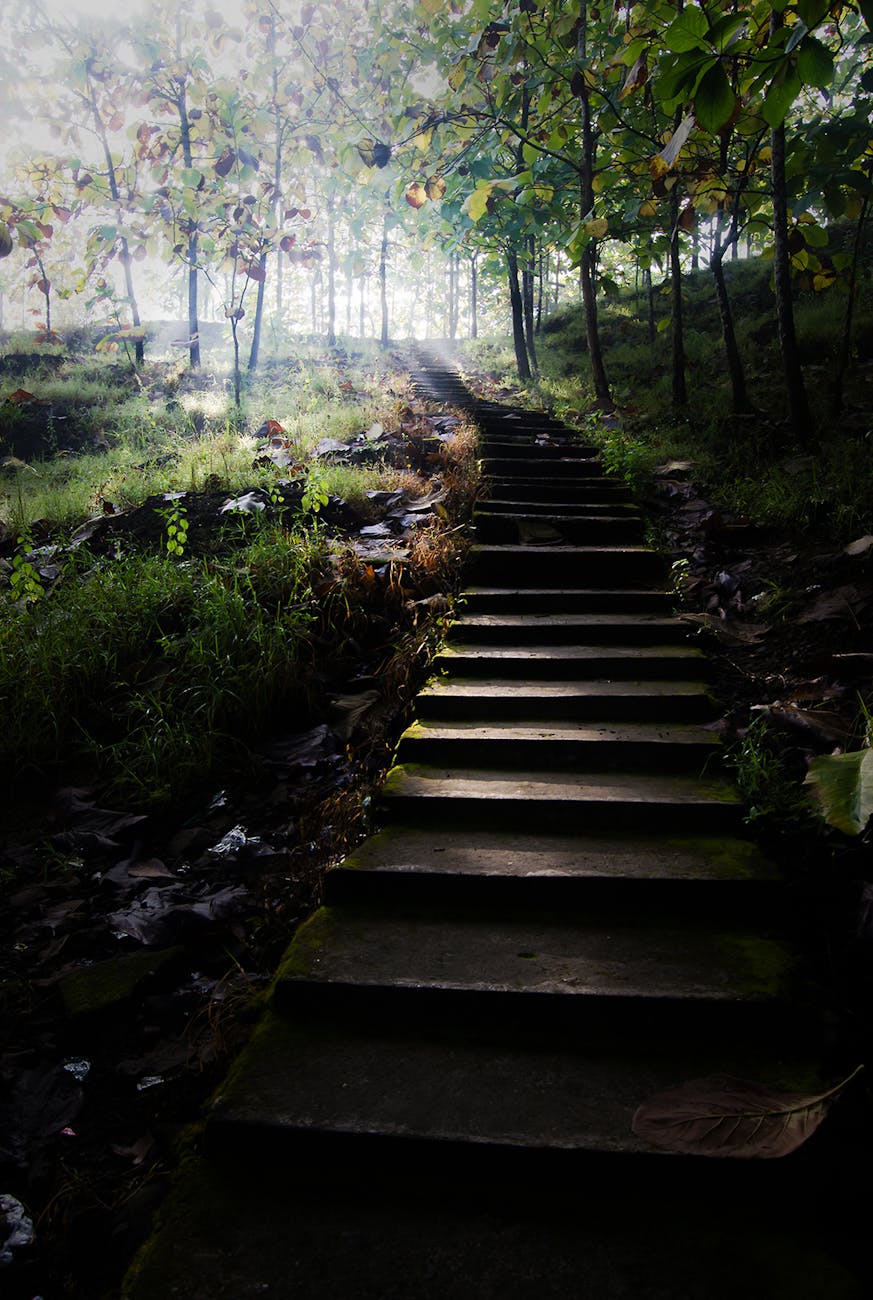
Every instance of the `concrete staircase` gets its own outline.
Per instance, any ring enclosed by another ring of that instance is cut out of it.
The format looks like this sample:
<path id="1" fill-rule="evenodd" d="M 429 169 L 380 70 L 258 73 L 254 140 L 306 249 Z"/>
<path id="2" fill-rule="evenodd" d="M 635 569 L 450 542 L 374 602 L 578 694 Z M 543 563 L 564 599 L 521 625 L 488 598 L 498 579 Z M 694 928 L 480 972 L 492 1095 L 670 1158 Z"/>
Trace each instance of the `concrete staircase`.
<path id="1" fill-rule="evenodd" d="M 671 613 L 664 560 L 645 544 L 641 518 L 622 485 L 606 478 L 594 452 L 550 417 L 472 399 L 450 367 L 424 357 L 416 376 L 423 394 L 469 408 L 480 428 L 489 494 L 476 511 L 476 537 L 460 614 L 403 738 L 382 796 L 383 828 L 326 878 L 324 906 L 299 930 L 278 973 L 268 1014 L 210 1110 L 203 1149 L 170 1199 L 163 1226 L 126 1285 L 130 1300 L 270 1296 L 347 1300 L 583 1297 L 587 1300 L 854 1296 L 854 1282 L 821 1247 L 805 1196 L 829 1177 L 818 1138 L 787 1159 L 710 1161 L 663 1152 L 633 1134 L 630 1120 L 639 1103 L 666 1086 L 715 1072 L 804 1087 L 814 1079 L 815 1040 L 799 989 L 782 882 L 743 833 L 740 800 L 719 771 L 706 686 L 706 663 Z"/>

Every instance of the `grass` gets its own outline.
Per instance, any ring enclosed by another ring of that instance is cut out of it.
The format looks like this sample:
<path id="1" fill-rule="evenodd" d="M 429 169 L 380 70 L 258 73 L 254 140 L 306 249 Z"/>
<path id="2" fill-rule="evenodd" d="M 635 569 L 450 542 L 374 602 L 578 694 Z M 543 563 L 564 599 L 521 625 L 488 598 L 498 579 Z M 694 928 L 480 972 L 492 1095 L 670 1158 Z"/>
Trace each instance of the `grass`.
<path id="1" fill-rule="evenodd" d="M 730 417 L 730 394 L 723 363 L 723 348 L 711 274 L 705 270 L 685 276 L 685 340 L 689 402 L 687 410 L 677 412 L 670 401 L 670 330 L 649 341 L 642 297 L 629 292 L 603 305 L 600 318 L 606 365 L 622 415 L 619 426 L 598 419 L 589 379 L 581 307 L 569 305 L 548 321 L 537 343 L 541 375 L 525 387 L 512 378 L 513 356 L 507 339 L 487 339 L 465 347 L 471 364 L 495 374 L 532 406 L 545 406 L 577 426 L 599 447 L 608 466 L 638 486 L 656 465 L 675 458 L 694 461 L 694 477 L 711 501 L 753 521 L 799 533 L 813 529 L 820 538 L 843 544 L 873 529 L 873 458 L 870 454 L 873 371 L 870 362 L 873 333 L 873 295 L 869 274 L 862 279 L 854 335 L 857 352 L 847 375 L 845 408 L 839 420 L 833 417 L 831 377 L 840 346 L 846 300 L 840 289 L 797 295 L 797 328 L 819 443 L 808 448 L 795 445 L 787 423 L 784 385 L 777 343 L 769 263 L 754 259 L 726 265 L 738 336 L 756 416 Z M 669 313 L 669 297 L 656 293 L 656 320 L 663 321 Z"/>
<path id="2" fill-rule="evenodd" d="M 117 373 L 105 365 L 61 369 L 52 376 L 52 400 L 82 414 L 82 454 L 53 455 L 29 464 L 8 463 L 0 478 L 0 519 L 7 524 L 7 581 L 0 589 L 0 707 L 6 724 L 0 737 L 0 774 L 25 788 L 70 771 L 106 783 L 112 795 L 140 807 L 177 801 L 208 783 L 213 771 L 255 771 L 254 744 L 269 730 L 309 726 L 325 673 L 356 673 L 367 656 L 387 664 L 393 682 L 402 683 L 428 643 L 423 614 L 410 601 L 452 577 L 463 546 L 449 515 L 414 539 L 407 571 L 378 578 L 344 542 L 329 539 L 317 519 L 286 529 L 253 515 L 223 534 L 215 553 L 195 559 L 184 543 L 175 557 L 167 553 L 164 534 L 153 549 L 111 558 L 66 546 L 67 532 L 109 503 L 121 510 L 159 492 L 269 488 L 287 471 L 255 465 L 258 426 L 266 419 L 280 420 L 304 469 L 312 464 L 311 449 L 323 436 L 345 441 L 377 421 L 395 429 L 405 405 L 405 377 L 389 373 L 376 355 L 365 355 L 352 362 L 310 364 L 307 358 L 271 372 L 249 392 L 242 426 L 230 417 L 224 384 L 205 375 L 190 377 L 176 364 L 147 370 L 144 390 L 105 400 Z M 430 489 L 423 475 L 381 464 L 366 468 L 318 463 L 318 485 L 373 517 L 369 490 L 403 488 L 413 499 Z M 438 466 L 452 511 L 468 509 L 476 488 L 475 444 L 468 430 Z M 51 537 L 61 574 L 47 591 L 24 560 L 30 544 L 13 542 L 17 535 Z M 97 404 L 104 451 L 91 450 L 87 441 L 98 421 Z M 0 395 L 18 386 L 18 377 L 6 376 Z"/>

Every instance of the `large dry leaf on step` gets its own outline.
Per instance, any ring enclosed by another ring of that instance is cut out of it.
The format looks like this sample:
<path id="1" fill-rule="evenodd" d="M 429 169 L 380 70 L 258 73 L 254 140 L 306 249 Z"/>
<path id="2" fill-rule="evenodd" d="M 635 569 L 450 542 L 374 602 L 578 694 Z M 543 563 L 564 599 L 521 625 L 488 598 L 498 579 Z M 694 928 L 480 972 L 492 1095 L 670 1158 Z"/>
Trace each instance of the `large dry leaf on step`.
<path id="1" fill-rule="evenodd" d="M 536 521 L 517 521 L 517 528 L 520 545 L 560 545 L 566 540 L 562 532 L 549 524 Z"/>
<path id="2" fill-rule="evenodd" d="M 847 545 L 844 549 L 844 553 L 851 556 L 856 556 L 866 554 L 873 546 L 873 536 L 867 534 Z"/>
<path id="3" fill-rule="evenodd" d="M 829 1107 L 849 1080 L 823 1093 L 784 1092 L 759 1083 L 726 1076 L 712 1076 L 689 1081 L 651 1097 L 638 1108 L 632 1120 L 632 1132 L 656 1145 L 678 1153 L 727 1158 L 777 1158 L 788 1154 L 803 1144 L 824 1119 Z"/>

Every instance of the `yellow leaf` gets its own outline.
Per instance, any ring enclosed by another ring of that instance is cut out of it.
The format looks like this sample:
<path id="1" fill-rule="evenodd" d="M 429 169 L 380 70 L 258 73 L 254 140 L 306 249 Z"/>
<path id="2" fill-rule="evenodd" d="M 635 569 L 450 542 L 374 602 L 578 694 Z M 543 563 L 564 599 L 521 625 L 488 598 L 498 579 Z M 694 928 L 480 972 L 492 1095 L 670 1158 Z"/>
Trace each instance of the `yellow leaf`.
<path id="1" fill-rule="evenodd" d="M 414 135 L 412 142 L 420 152 L 425 152 L 430 148 L 433 132 L 431 130 Z"/>
<path id="2" fill-rule="evenodd" d="M 608 232 L 609 224 L 607 218 L 597 218 L 589 221 L 584 224 L 584 231 L 592 238 L 601 238 Z"/>
<path id="3" fill-rule="evenodd" d="M 434 201 L 439 201 L 444 197 L 447 188 L 445 180 L 440 176 L 435 176 L 428 179 L 425 184 L 425 190 L 428 198 Z"/>
<path id="4" fill-rule="evenodd" d="M 427 202 L 428 196 L 424 185 L 418 182 L 414 182 L 409 186 L 405 192 L 405 198 L 407 203 L 414 209 L 418 210 Z"/>
<path id="5" fill-rule="evenodd" d="M 815 275 L 813 279 L 813 286 L 816 291 L 820 291 L 829 287 L 835 282 L 836 276 L 832 271 L 824 270 Z"/>
<path id="6" fill-rule="evenodd" d="M 658 180 L 665 176 L 669 171 L 669 166 L 664 160 L 660 153 L 649 160 L 649 172 L 654 180 Z"/>
<path id="7" fill-rule="evenodd" d="M 487 210 L 488 202 L 491 196 L 491 184 L 479 187 L 471 194 L 464 205 L 467 213 L 473 222 L 478 222 Z"/>
<path id="8" fill-rule="evenodd" d="M 656 216 L 657 210 L 657 204 L 652 201 L 646 201 L 640 205 L 639 215 L 647 218 Z"/>

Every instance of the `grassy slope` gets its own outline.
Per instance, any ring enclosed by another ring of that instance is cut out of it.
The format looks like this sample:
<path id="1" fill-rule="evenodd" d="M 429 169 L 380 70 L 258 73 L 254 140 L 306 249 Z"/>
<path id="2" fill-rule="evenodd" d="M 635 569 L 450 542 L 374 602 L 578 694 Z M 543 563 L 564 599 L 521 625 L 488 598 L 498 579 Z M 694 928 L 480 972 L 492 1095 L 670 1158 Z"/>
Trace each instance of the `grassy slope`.
<path id="1" fill-rule="evenodd" d="M 228 494 L 303 476 L 320 491 L 345 497 L 365 519 L 372 516 L 368 490 L 403 487 L 411 498 L 429 491 L 426 476 L 390 466 L 313 466 L 312 449 L 321 437 L 344 441 L 376 422 L 395 430 L 406 407 L 405 376 L 374 352 L 339 364 L 324 354 L 305 357 L 259 377 L 240 413 L 229 402 L 226 383 L 207 374 L 190 377 L 178 366 L 149 366 L 138 386 L 124 369 L 73 358 L 49 375 L 35 367 L 0 377 L 0 399 L 22 386 L 64 414 L 50 430 L 62 445 L 27 463 L 14 456 L 0 470 L 0 698 L 5 723 L 0 740 L 0 773 L 33 788 L 64 769 L 109 780 L 114 794 L 143 804 L 182 797 L 222 765 L 248 771 L 251 745 L 267 728 L 308 726 L 320 682 L 327 673 L 374 650 L 375 633 L 400 648 L 409 632 L 409 597 L 429 593 L 369 575 L 342 539 L 331 540 L 314 516 L 243 515 L 219 532 L 205 554 L 190 550 L 184 530 L 176 555 L 168 547 L 171 527 L 185 527 L 197 493 Z M 70 544 L 70 530 L 106 508 L 125 509 L 168 491 L 190 494 L 160 511 L 167 527 L 145 545 L 119 544 L 113 555 Z M 282 422 L 298 466 L 254 465 L 255 430 L 268 418 Z M 438 528 L 422 529 L 410 552 L 420 578 L 448 563 L 456 538 L 439 544 Z M 0 433 L 7 437 L 28 413 L 6 404 Z M 455 482 L 473 473 L 472 459 L 460 447 Z M 42 578 L 47 561 L 60 572 L 50 582 Z M 447 484 L 454 469 L 450 458 L 441 470 Z"/>
<path id="2" fill-rule="evenodd" d="M 626 294 L 602 307 L 601 320 L 607 367 L 623 417 L 618 426 L 605 427 L 596 417 L 585 420 L 589 433 L 602 444 L 607 461 L 630 477 L 644 477 L 653 466 L 671 459 L 692 459 L 695 477 L 711 500 L 758 523 L 779 525 L 793 531 L 813 529 L 823 537 L 847 541 L 873 529 L 873 457 L 871 453 L 873 390 L 873 302 L 869 267 L 863 273 L 853 335 L 853 361 L 847 376 L 845 408 L 838 419 L 832 409 L 832 380 L 842 333 L 846 299 L 839 289 L 799 296 L 796 309 L 799 340 L 818 433 L 817 447 L 794 447 L 789 429 L 768 264 L 755 259 L 726 264 L 738 336 L 756 417 L 730 417 L 730 393 L 723 362 L 723 348 L 711 275 L 705 270 L 686 276 L 686 343 L 689 404 L 687 411 L 674 411 L 670 399 L 670 334 L 666 328 L 649 341 L 643 295 Z M 565 307 L 546 323 L 538 342 L 541 379 L 529 388 L 526 399 L 573 417 L 592 408 L 581 308 Z M 512 365 L 509 344 L 502 342 L 473 345 L 469 355 L 475 364 L 487 363 L 508 374 Z M 656 321 L 664 322 L 669 314 L 669 298 L 656 291 Z"/>

